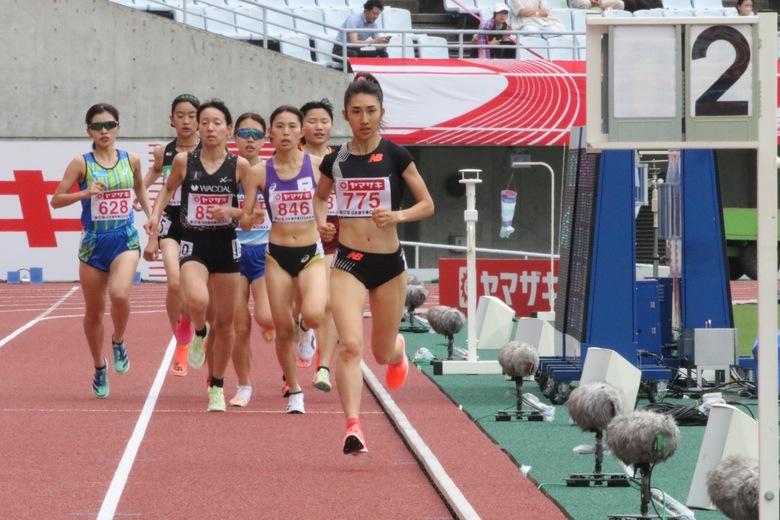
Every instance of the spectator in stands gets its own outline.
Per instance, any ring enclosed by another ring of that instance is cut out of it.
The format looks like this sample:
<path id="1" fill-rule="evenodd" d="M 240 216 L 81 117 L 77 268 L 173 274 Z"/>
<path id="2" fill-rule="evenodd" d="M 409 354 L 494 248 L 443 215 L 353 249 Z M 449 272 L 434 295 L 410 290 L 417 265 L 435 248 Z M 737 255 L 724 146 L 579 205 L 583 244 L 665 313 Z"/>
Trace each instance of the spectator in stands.
<path id="1" fill-rule="evenodd" d="M 342 29 L 348 29 L 346 33 L 348 40 L 345 45 L 344 37 L 345 32 L 339 32 L 336 37 L 332 53 L 337 56 L 343 56 L 343 48 L 347 46 L 347 57 L 388 57 L 385 46 L 390 40 L 389 36 L 380 36 L 377 31 L 378 27 L 376 23 L 384 8 L 382 0 L 367 0 L 363 6 L 363 11 L 351 15 L 341 24 Z M 375 46 L 373 50 L 361 50 L 360 47 Z M 338 57 L 333 61 L 341 61 Z"/>
<path id="2" fill-rule="evenodd" d="M 663 7 L 659 0 L 623 0 L 624 4 L 624 10 L 632 13 L 641 10 L 646 10 L 657 7 L 663 8 Z"/>
<path id="3" fill-rule="evenodd" d="M 51 206 L 56 209 L 80 202 L 83 229 L 79 249 L 79 278 L 85 305 L 85 311 L 82 324 L 95 369 L 92 386 L 96 398 L 108 398 L 109 389 L 107 360 L 103 355 L 104 330 L 103 319 L 106 308 L 106 293 L 111 302 L 113 366 L 115 373 L 122 374 L 130 368 L 124 339 L 130 313 L 129 297 L 140 256 L 139 236 L 134 224 L 132 191 L 148 217 L 150 210 L 148 194 L 143 182 L 140 157 L 136 154 L 116 149 L 115 144 L 119 128 L 119 113 L 114 106 L 102 102 L 89 108 L 86 114 L 86 130 L 93 143 L 91 152 L 75 157 L 69 164 L 51 199 Z M 79 190 L 71 191 L 75 184 Z"/>
<path id="4" fill-rule="evenodd" d="M 509 6 L 513 16 L 511 24 L 513 30 L 532 32 L 559 32 L 565 30 L 565 26 L 561 20 L 551 14 L 546 0 L 509 0 Z"/>
<path id="5" fill-rule="evenodd" d="M 477 57 L 481 59 L 500 58 L 515 58 L 515 48 L 516 43 L 510 35 L 491 35 L 483 33 L 474 34 L 473 43 L 483 46 L 476 49 Z M 479 27 L 479 31 L 506 31 L 512 29 L 507 22 L 509 14 L 509 7 L 504 3 L 497 3 L 494 8 L 493 15 L 490 19 L 483 20 Z M 511 45 L 511 47 L 497 47 L 503 45 Z M 494 46 L 494 49 L 485 46 Z"/>
<path id="6" fill-rule="evenodd" d="M 753 14 L 753 0 L 737 0 L 736 6 L 739 16 L 748 16 Z"/>
<path id="7" fill-rule="evenodd" d="M 591 9 L 607 11 L 608 10 L 624 10 L 625 6 L 623 0 L 571 0 L 571 7 L 577 9 Z"/>

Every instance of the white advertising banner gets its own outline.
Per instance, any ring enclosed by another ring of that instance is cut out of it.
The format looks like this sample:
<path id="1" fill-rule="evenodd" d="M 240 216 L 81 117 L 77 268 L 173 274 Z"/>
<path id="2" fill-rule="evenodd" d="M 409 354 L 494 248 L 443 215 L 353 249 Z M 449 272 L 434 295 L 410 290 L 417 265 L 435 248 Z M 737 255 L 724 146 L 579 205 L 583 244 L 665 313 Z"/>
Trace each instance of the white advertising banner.
<path id="1" fill-rule="evenodd" d="M 45 281 L 77 281 L 79 262 L 77 255 L 81 230 L 81 204 L 77 203 L 57 210 L 50 207 L 51 196 L 62 178 L 66 167 L 73 158 L 89 151 L 92 141 L 0 141 L 0 251 L 0 279 L 7 280 L 8 273 L 36 267 L 42 268 Z M 139 154 L 145 174 L 152 161 L 152 148 L 160 142 L 121 141 L 117 143 L 118 148 Z M 161 270 L 161 261 L 150 264 L 142 260 L 138 265 L 143 277 L 149 279 L 150 273 Z M 135 212 L 135 224 L 139 231 L 142 248 L 146 243 L 146 235 L 143 228 L 146 218 L 143 211 Z"/>

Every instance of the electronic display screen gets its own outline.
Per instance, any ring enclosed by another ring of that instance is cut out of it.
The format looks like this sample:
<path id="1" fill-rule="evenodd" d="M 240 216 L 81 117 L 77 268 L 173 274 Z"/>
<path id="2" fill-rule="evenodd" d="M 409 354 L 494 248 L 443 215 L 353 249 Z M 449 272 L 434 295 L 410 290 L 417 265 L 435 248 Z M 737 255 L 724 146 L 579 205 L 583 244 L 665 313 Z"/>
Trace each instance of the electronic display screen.
<path id="1" fill-rule="evenodd" d="M 581 342 L 586 340 L 588 295 L 591 269 L 591 259 L 596 201 L 596 187 L 600 154 L 596 153 L 587 153 L 582 149 L 571 149 L 568 155 L 562 197 L 562 209 L 558 290 L 556 301 L 556 317 L 555 328 Z"/>

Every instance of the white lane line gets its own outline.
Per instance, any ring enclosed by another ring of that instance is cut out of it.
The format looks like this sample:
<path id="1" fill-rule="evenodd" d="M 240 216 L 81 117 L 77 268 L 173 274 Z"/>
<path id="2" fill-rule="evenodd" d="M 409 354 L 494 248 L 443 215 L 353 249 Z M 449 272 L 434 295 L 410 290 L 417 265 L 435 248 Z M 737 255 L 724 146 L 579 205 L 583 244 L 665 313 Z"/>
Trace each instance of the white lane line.
<path id="1" fill-rule="evenodd" d="M 364 378 L 384 409 L 425 467 L 431 479 L 459 519 L 476 519 L 481 518 L 451 478 L 433 453 L 378 379 L 365 362 L 361 360 L 361 368 Z M 414 367 L 410 361 L 410 370 Z"/>
<path id="2" fill-rule="evenodd" d="M 48 409 L 44 408 L 21 408 L 0 408 L 0 413 L 16 413 L 27 414 L 31 413 L 50 414 L 56 413 L 75 414 L 93 414 L 97 413 L 110 414 L 132 414 L 139 413 L 143 410 L 131 409 L 74 409 L 52 408 Z M 286 410 L 257 409 L 251 409 L 230 407 L 236 411 L 233 413 L 248 414 L 273 415 L 279 414 L 287 415 Z M 191 408 L 187 409 L 156 409 L 154 413 L 161 414 L 190 414 L 197 415 L 210 413 L 200 407 L 196 410 Z M 339 408 L 331 410 L 306 411 L 306 415 L 343 415 L 343 410 Z M 386 415 L 384 411 L 372 411 L 370 412 L 361 412 L 361 415 Z"/>
<path id="3" fill-rule="evenodd" d="M 72 294 L 80 288 L 76 286 L 72 288 L 54 304 L 37 317 L 1 340 L 0 341 L 0 348 L 9 342 L 17 336 L 43 319 L 49 314 L 55 310 Z"/>
<path id="4" fill-rule="evenodd" d="M 116 510 L 129 474 L 144 436 L 156 404 L 162 386 L 170 365 L 176 345 L 175 337 L 173 337 L 168 346 L 154 381 L 137 422 L 135 428 L 116 471 L 97 517 L 98 520 L 109 520 L 115 517 Z"/>

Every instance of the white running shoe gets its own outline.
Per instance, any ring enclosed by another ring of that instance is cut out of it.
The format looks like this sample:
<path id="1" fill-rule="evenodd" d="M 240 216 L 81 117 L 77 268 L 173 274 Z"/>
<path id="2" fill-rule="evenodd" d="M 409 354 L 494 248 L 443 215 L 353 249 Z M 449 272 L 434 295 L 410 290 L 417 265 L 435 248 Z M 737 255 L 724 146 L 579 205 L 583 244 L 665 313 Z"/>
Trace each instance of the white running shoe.
<path id="1" fill-rule="evenodd" d="M 302 392 L 296 392 L 289 395 L 286 411 L 289 414 L 305 414 L 304 405 L 304 397 Z"/>
<path id="2" fill-rule="evenodd" d="M 305 331 L 302 330 L 298 340 L 297 353 L 298 358 L 297 363 L 300 366 L 305 368 L 311 365 L 317 346 L 315 334 L 313 329 L 309 329 Z"/>
<path id="3" fill-rule="evenodd" d="M 247 406 L 251 399 L 252 393 L 252 386 L 248 385 L 238 385 L 237 391 L 235 395 L 229 402 L 230 406 L 243 407 Z"/>

